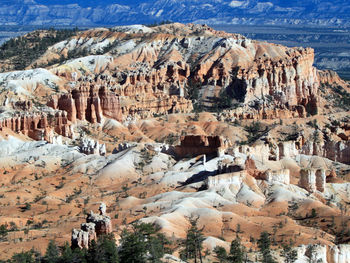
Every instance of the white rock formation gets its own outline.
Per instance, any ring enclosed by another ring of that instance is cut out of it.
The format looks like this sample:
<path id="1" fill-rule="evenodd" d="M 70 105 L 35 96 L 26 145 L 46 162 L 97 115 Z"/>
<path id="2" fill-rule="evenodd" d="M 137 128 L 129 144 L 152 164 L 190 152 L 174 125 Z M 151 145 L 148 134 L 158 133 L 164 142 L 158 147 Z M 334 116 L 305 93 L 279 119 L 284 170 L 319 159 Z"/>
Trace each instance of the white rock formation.
<path id="1" fill-rule="evenodd" d="M 282 170 L 277 170 L 271 171 L 273 170 L 267 170 L 266 173 L 266 179 L 268 183 L 273 183 L 277 182 L 289 185 L 290 183 L 290 170 L 288 169 L 280 169 Z"/>
<path id="2" fill-rule="evenodd" d="M 106 155 L 106 148 L 105 144 L 99 144 L 99 142 L 89 138 L 83 137 L 81 141 L 80 150 L 82 153 L 89 154 L 99 155 L 103 156 Z"/>
<path id="3" fill-rule="evenodd" d="M 313 169 L 301 169 L 300 173 L 300 177 L 299 186 L 305 189 L 309 192 L 311 192 L 311 193 L 316 191 L 316 181 L 315 170 Z"/>
<path id="4" fill-rule="evenodd" d="M 317 190 L 321 192 L 324 192 L 326 184 L 326 173 L 324 169 L 306 168 L 300 170 L 300 177 L 299 186 L 303 188 L 312 193 L 316 191 Z"/>
<path id="5" fill-rule="evenodd" d="M 329 263 L 346 263 L 350 262 L 350 245 L 346 245 L 330 246 L 328 247 L 324 245 L 303 245 L 296 248 L 298 255 L 296 263 L 306 263 L 310 262 Z"/>

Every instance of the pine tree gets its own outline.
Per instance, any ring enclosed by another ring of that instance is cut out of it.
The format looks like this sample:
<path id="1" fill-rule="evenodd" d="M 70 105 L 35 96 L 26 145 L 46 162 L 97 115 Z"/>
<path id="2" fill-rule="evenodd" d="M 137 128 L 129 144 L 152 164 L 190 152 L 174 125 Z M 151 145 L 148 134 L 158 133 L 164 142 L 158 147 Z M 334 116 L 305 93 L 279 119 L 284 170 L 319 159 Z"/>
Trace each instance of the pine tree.
<path id="1" fill-rule="evenodd" d="M 284 250 L 282 250 L 280 255 L 285 258 L 285 263 L 292 263 L 296 261 L 297 259 L 297 252 L 291 248 L 291 246 L 282 244 Z"/>
<path id="2" fill-rule="evenodd" d="M 219 261 L 221 263 L 227 262 L 228 256 L 226 251 L 225 248 L 224 248 L 220 246 L 216 246 L 214 250 L 215 253 L 217 258 Z"/>
<path id="3" fill-rule="evenodd" d="M 54 240 L 50 240 L 47 248 L 46 251 L 44 258 L 44 262 L 47 263 L 54 263 L 59 262 L 60 253 L 59 249 L 55 243 L 55 241 Z"/>
<path id="4" fill-rule="evenodd" d="M 105 263 L 103 262 L 112 263 L 119 263 L 118 252 L 116 245 L 114 236 L 111 234 L 109 235 L 105 235 L 101 237 L 99 237 L 97 244 L 97 254 L 95 258 L 95 263 Z"/>
<path id="5" fill-rule="evenodd" d="M 121 245 L 119 253 L 120 257 L 120 262 L 131 262 L 135 263 L 152 262 L 160 262 L 160 258 L 162 258 L 166 250 L 165 246 L 170 243 L 169 242 L 164 235 L 157 233 L 159 229 L 155 228 L 155 226 L 151 224 L 139 223 L 141 224 L 133 224 L 133 231 L 124 231 L 121 238 Z"/>
<path id="6" fill-rule="evenodd" d="M 1 226 L 0 224 L 0 240 L 2 241 L 6 240 L 7 234 L 8 236 L 8 231 L 7 226 L 6 224 L 2 224 Z"/>
<path id="7" fill-rule="evenodd" d="M 270 246 L 271 242 L 269 236 L 270 235 L 266 232 L 262 232 L 258 241 L 258 247 L 259 247 L 262 258 L 261 262 L 264 263 L 276 263 L 271 254 Z"/>
<path id="8" fill-rule="evenodd" d="M 204 240 L 203 232 L 202 234 L 203 229 L 198 229 L 197 224 L 198 218 L 196 219 L 190 219 L 190 221 L 191 227 L 188 229 L 186 239 L 184 242 L 184 249 L 181 253 L 181 258 L 185 260 L 194 258 L 194 262 L 197 263 L 197 258 L 202 263 L 202 254 L 201 256 L 202 244 Z"/>
<path id="9" fill-rule="evenodd" d="M 145 244 L 139 234 L 131 232 L 124 230 L 121 237 L 121 245 L 119 253 L 121 263 L 128 262 L 138 263 L 142 263 L 146 262 L 146 249 Z"/>
<path id="10" fill-rule="evenodd" d="M 36 251 L 33 249 L 30 250 L 26 252 L 23 252 L 14 254 L 9 262 L 14 263 L 35 263 L 40 262 L 40 257 L 41 257 L 40 253 Z"/>
<path id="11" fill-rule="evenodd" d="M 62 248 L 61 256 L 59 260 L 59 263 L 86 263 L 87 251 L 84 249 L 79 249 L 79 248 L 72 250 L 67 241 Z"/>
<path id="12" fill-rule="evenodd" d="M 229 259 L 230 262 L 239 263 L 243 263 L 244 261 L 244 252 L 243 247 L 242 247 L 240 238 L 237 235 L 237 238 L 231 242 L 230 250 Z"/>

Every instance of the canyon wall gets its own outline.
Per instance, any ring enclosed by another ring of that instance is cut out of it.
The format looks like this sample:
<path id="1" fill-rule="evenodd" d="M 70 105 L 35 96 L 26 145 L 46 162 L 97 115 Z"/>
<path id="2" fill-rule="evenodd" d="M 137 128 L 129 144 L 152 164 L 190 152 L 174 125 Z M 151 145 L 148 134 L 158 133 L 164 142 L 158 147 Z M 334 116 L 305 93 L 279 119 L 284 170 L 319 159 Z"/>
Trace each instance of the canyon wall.
<path id="1" fill-rule="evenodd" d="M 88 83 L 85 83 L 81 86 L 71 90 L 68 94 L 56 95 L 52 96 L 47 105 L 55 109 L 63 110 L 67 112 L 68 119 L 74 123 L 77 119 L 88 121 L 92 123 L 101 123 L 103 116 L 121 121 L 122 120 L 120 103 L 117 95 L 110 92 L 103 86 L 97 87 Z"/>

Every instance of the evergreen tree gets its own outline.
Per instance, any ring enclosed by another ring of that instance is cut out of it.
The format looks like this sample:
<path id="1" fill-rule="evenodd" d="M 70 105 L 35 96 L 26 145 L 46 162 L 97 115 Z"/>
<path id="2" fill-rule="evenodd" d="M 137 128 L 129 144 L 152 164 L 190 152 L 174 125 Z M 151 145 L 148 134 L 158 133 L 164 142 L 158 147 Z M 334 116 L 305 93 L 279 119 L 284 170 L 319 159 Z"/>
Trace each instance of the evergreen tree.
<path id="1" fill-rule="evenodd" d="M 14 254 L 9 262 L 14 263 L 36 263 L 40 262 L 41 254 L 33 249 L 30 250 L 26 252 L 23 252 Z"/>
<path id="2" fill-rule="evenodd" d="M 281 252 L 281 256 L 285 258 L 285 263 L 292 263 L 296 261 L 297 259 L 297 252 L 291 248 L 291 246 L 282 244 L 283 250 Z"/>
<path id="3" fill-rule="evenodd" d="M 214 250 L 215 253 L 217 258 L 219 261 L 221 263 L 227 262 L 228 256 L 226 251 L 225 248 L 224 248 L 220 246 L 216 246 Z"/>
<path id="4" fill-rule="evenodd" d="M 231 242 L 230 250 L 229 259 L 230 262 L 239 263 L 243 263 L 244 261 L 244 252 L 243 247 L 242 247 L 240 238 L 237 235 L 237 238 Z"/>
<path id="5" fill-rule="evenodd" d="M 186 239 L 184 243 L 184 250 L 181 252 L 180 257 L 185 260 L 192 259 L 194 258 L 194 262 L 197 263 L 198 258 L 201 263 L 202 261 L 202 254 L 201 256 L 202 244 L 204 240 L 203 232 L 202 234 L 203 229 L 198 229 L 197 224 L 198 218 L 196 219 L 190 219 L 191 227 L 188 229 Z"/>
<path id="6" fill-rule="evenodd" d="M 93 263 L 118 263 L 119 261 L 117 247 L 115 243 L 115 239 L 113 235 L 109 234 L 111 235 L 105 235 L 98 238 L 98 242 L 92 241 L 89 248 L 87 256 L 88 260 L 86 261 Z"/>
<path id="7" fill-rule="evenodd" d="M 120 258 L 120 262 L 124 263 L 129 262 L 137 263 L 152 262 L 160 262 L 160 258 L 164 256 L 165 250 L 165 246 L 169 243 L 164 235 L 157 233 L 158 229 L 153 226 L 155 225 L 142 223 L 140 224 L 133 224 L 133 231 L 123 231 L 121 239 L 121 245 L 119 253 Z"/>
<path id="8" fill-rule="evenodd" d="M 0 224 L 0 240 L 2 241 L 6 240 L 7 234 L 8 236 L 8 231 L 7 226 L 6 224 L 2 224 L 1 226 Z"/>
<path id="9" fill-rule="evenodd" d="M 142 236 L 137 233 L 129 232 L 125 230 L 124 230 L 121 237 L 121 245 L 119 253 L 121 263 L 125 263 L 124 262 L 142 263 L 146 262 L 146 254 L 147 252 L 145 244 L 143 240 Z"/>
<path id="10" fill-rule="evenodd" d="M 258 247 L 259 247 L 262 258 L 261 262 L 264 263 L 274 263 L 276 262 L 273 258 L 271 254 L 270 246 L 271 242 L 269 236 L 270 235 L 266 232 L 262 232 L 258 241 Z"/>
<path id="11" fill-rule="evenodd" d="M 44 262 L 47 263 L 54 263 L 59 262 L 60 254 L 59 248 L 57 246 L 53 240 L 50 240 L 47 248 L 46 251 L 44 258 Z"/>
<path id="12" fill-rule="evenodd" d="M 87 255 L 86 250 L 76 249 L 72 250 L 68 243 L 67 241 L 62 248 L 61 256 L 59 260 L 59 263 L 86 263 L 87 261 L 86 259 Z"/>

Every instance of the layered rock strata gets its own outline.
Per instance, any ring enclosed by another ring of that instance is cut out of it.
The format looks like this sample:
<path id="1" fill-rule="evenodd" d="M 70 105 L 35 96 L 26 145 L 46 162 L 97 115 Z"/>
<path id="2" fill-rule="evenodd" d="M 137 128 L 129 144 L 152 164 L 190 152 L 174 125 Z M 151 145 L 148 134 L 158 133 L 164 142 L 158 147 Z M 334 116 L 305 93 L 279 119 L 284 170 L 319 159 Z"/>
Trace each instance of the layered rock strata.
<path id="1" fill-rule="evenodd" d="M 38 113 L 23 115 L 16 116 L 9 118 L 0 119 L 0 129 L 7 128 L 17 133 L 21 133 L 30 137 L 35 140 L 44 140 L 53 143 L 55 140 L 55 133 L 67 137 L 72 138 L 74 135 L 73 128 L 71 124 L 68 120 L 66 112 L 62 111 L 58 111 L 54 115 L 42 113 Z"/>
<path id="2" fill-rule="evenodd" d="M 309 48 L 290 48 L 279 45 L 254 41 L 237 34 L 232 34 L 216 31 L 206 26 L 194 25 L 171 24 L 153 28 L 136 34 L 129 32 L 110 31 L 106 29 L 97 29 L 83 32 L 66 43 L 68 50 L 82 51 L 87 48 L 91 54 L 105 53 L 105 56 L 92 56 L 51 69 L 53 73 L 66 80 L 97 85 L 103 85 L 120 96 L 123 114 L 143 114 L 147 112 L 161 114 L 168 112 L 186 112 L 191 110 L 192 104 L 182 96 L 192 96 L 195 89 L 199 94 L 199 100 L 211 104 L 214 98 L 223 90 L 238 103 L 242 103 L 244 107 L 230 113 L 231 117 L 246 119 L 266 119 L 292 117 L 303 117 L 309 114 L 317 114 L 319 110 L 319 85 L 325 81 L 336 81 L 336 77 L 328 72 L 319 72 L 313 67 L 314 51 Z M 66 51 L 61 44 L 51 47 L 47 56 L 66 56 Z M 98 45 L 102 43 L 112 48 L 101 49 Z M 86 117 L 89 122 L 91 111 L 89 108 Z M 90 40 L 91 46 L 83 45 Z M 118 119 L 120 115 L 112 117 Z"/>
<path id="3" fill-rule="evenodd" d="M 152 86 L 146 87 L 141 87 L 133 81 L 124 89 L 111 80 L 107 81 L 107 76 L 96 76 L 97 82 L 81 80 L 77 86 L 68 93 L 60 95 L 53 95 L 47 105 L 53 108 L 67 111 L 69 120 L 74 122 L 78 119 L 87 121 L 93 123 L 101 123 L 104 116 L 105 117 L 121 121 L 128 116 L 137 116 L 142 118 L 151 117 L 156 114 L 162 114 L 188 112 L 192 110 L 192 103 L 183 97 L 169 94 L 168 92 L 155 90 Z"/>
<path id="4" fill-rule="evenodd" d="M 69 120 L 74 122 L 78 119 L 88 121 L 92 123 L 101 123 L 103 116 L 121 121 L 122 119 L 119 98 L 116 94 L 111 92 L 104 86 L 85 85 L 71 90 L 68 94 L 56 95 L 52 96 L 47 105 L 53 108 L 66 111 Z"/>

